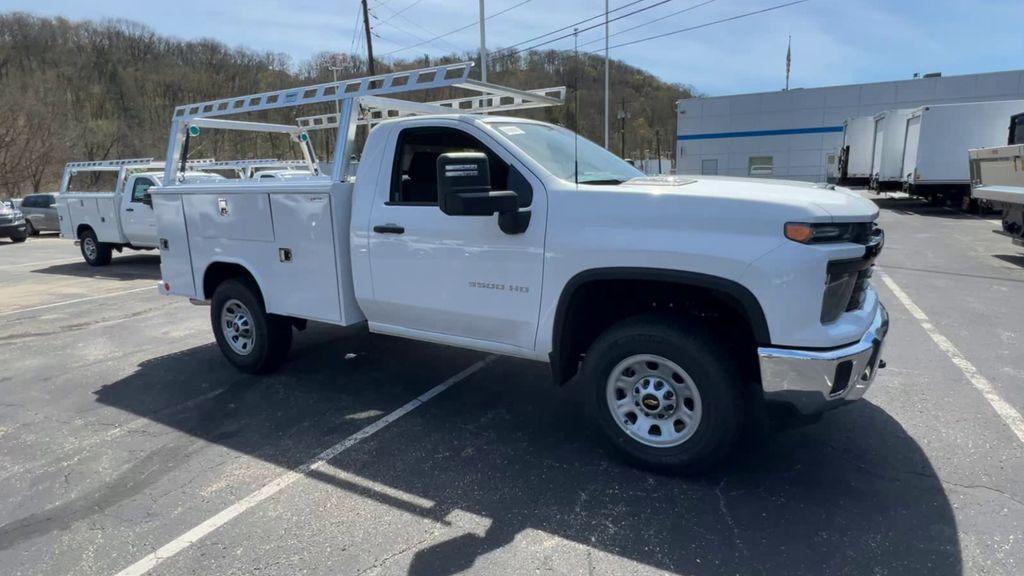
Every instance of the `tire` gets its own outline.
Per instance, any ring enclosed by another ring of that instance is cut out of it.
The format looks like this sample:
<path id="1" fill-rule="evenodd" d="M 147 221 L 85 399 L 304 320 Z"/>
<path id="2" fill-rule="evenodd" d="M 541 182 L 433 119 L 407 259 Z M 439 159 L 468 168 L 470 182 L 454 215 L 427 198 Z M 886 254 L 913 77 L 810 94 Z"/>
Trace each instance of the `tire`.
<path id="1" fill-rule="evenodd" d="M 88 264 L 92 266 L 105 266 L 111 262 L 112 251 L 109 245 L 99 242 L 94 231 L 90 229 L 83 231 L 79 238 L 80 242 L 80 249 L 83 257 Z"/>
<path id="2" fill-rule="evenodd" d="M 26 232 L 28 236 L 37 236 L 40 232 L 34 226 L 31 221 L 26 219 Z"/>
<path id="3" fill-rule="evenodd" d="M 292 341 L 292 326 L 288 319 L 267 313 L 259 289 L 250 281 L 230 278 L 219 285 L 214 294 L 211 307 L 211 324 L 220 350 L 235 367 L 244 372 L 252 374 L 265 374 L 275 370 L 286 360 Z"/>
<path id="4" fill-rule="evenodd" d="M 11 236 L 10 238 L 13 243 L 22 243 L 26 241 L 27 239 L 27 235 L 14 235 L 16 236 Z"/>
<path id="5" fill-rule="evenodd" d="M 743 380 L 737 362 L 706 328 L 699 323 L 652 316 L 641 316 L 620 322 L 598 337 L 586 354 L 580 375 L 588 388 L 591 417 L 614 446 L 631 461 L 643 467 L 662 472 L 693 474 L 705 472 L 723 461 L 735 448 L 744 424 Z M 659 434 L 652 435 L 656 425 Z"/>

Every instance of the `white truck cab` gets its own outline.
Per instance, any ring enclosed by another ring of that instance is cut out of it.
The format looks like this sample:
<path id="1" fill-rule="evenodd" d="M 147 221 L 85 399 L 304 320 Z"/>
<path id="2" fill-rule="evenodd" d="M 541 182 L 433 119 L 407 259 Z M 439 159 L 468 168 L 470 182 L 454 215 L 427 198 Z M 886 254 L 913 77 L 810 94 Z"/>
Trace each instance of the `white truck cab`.
<path id="1" fill-rule="evenodd" d="M 184 106 L 174 111 L 163 187 L 152 189 L 161 254 L 162 292 L 210 305 L 213 332 L 225 357 L 241 370 L 255 373 L 275 370 L 286 358 L 294 330 L 311 320 L 549 363 L 556 384 L 574 383 L 586 397 L 593 417 L 612 444 L 641 465 L 693 472 L 706 469 L 730 453 L 742 429 L 758 428 L 775 413 L 813 416 L 860 398 L 875 379 L 889 320 L 870 282 L 872 266 L 884 243 L 874 204 L 845 189 L 761 180 L 647 177 L 615 155 L 561 127 L 531 120 L 478 114 L 560 104 L 565 89 L 522 91 L 469 80 L 470 62 Z M 195 125 L 277 130 L 273 125 L 218 120 L 215 116 L 335 101 L 342 111 L 322 126 L 338 127 L 336 152 L 330 177 L 272 180 L 182 182 L 177 171 Z M 384 95 L 448 86 L 479 92 L 468 98 L 424 104 L 391 99 Z M 370 126 L 358 163 L 352 162 L 356 125 Z"/>
<path id="2" fill-rule="evenodd" d="M 152 158 L 68 163 L 64 171 L 57 206 L 61 237 L 77 240 L 86 263 L 96 267 L 109 263 L 113 250 L 134 249 L 155 249 L 157 245 L 157 227 L 149 189 L 160 184 L 163 178 L 162 163 L 154 162 Z M 113 190 L 93 192 L 75 191 L 73 184 L 74 179 L 97 173 L 106 173 L 114 175 Z M 185 177 L 193 182 L 220 179 L 217 175 L 188 171 Z"/>

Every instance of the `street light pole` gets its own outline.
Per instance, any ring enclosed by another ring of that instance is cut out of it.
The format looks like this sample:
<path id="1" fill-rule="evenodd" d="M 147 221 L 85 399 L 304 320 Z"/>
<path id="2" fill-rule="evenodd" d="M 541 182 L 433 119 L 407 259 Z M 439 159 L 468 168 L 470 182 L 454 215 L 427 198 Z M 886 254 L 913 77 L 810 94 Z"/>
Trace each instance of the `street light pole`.
<path id="1" fill-rule="evenodd" d="M 485 36 L 485 0 L 479 0 L 479 13 L 480 45 L 479 53 L 481 70 L 481 81 L 487 83 L 487 69 L 488 65 L 487 60 L 487 54 Z"/>

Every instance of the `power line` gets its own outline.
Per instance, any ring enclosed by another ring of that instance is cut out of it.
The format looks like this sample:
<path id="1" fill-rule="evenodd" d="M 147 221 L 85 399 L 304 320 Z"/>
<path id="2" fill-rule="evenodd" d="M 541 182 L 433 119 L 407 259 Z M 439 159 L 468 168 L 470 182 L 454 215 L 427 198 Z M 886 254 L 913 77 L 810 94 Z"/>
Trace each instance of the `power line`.
<path id="1" fill-rule="evenodd" d="M 442 39 L 467 29 L 475 27 L 479 25 L 479 20 L 475 20 L 468 24 L 424 41 L 384 53 L 382 56 L 388 56 L 400 52 L 418 47 L 431 41 Z M 533 0 L 523 0 L 505 9 L 486 17 L 485 20 L 490 20 L 532 1 Z"/>
<path id="2" fill-rule="evenodd" d="M 705 0 L 704 2 L 685 8 L 676 11 L 665 15 L 631 27 L 623 29 L 609 35 L 609 38 L 617 36 L 648 25 L 654 24 L 680 14 L 694 10 L 717 1 L 718 0 Z M 604 38 L 599 38 L 581 44 L 582 47 L 602 40 Z"/>
<path id="3" fill-rule="evenodd" d="M 440 46 L 431 41 L 426 40 L 423 36 L 411 32 L 403 28 L 391 21 L 396 17 L 408 23 L 417 29 L 431 36 L 436 36 L 435 32 L 428 29 L 402 14 L 407 10 L 422 2 L 424 0 L 417 0 L 397 12 L 389 7 L 387 9 L 393 12 L 392 16 L 381 20 L 371 9 L 371 15 L 379 21 L 378 25 L 385 25 L 390 26 L 421 41 L 427 42 L 442 51 L 450 51 L 453 49 L 456 53 L 462 49 L 448 40 L 441 39 L 439 41 L 451 48 L 445 48 Z"/>
<path id="4" fill-rule="evenodd" d="M 387 1 L 378 3 L 374 8 L 385 7 L 394 14 L 387 19 L 382 21 L 381 24 L 386 23 L 392 19 L 397 16 L 401 16 L 405 12 L 411 8 L 422 2 L 424 0 L 415 0 L 405 7 L 397 11 L 389 6 L 387 6 Z"/>
<path id="5" fill-rule="evenodd" d="M 509 52 L 504 52 L 496 57 L 504 58 L 508 58 L 527 51 L 573 36 L 574 33 L 564 35 L 520 49 Z M 656 7 L 667 3 L 674 0 L 661 0 L 656 3 L 610 19 L 609 22 L 616 21 Z M 578 30 L 580 32 L 585 32 L 605 25 L 601 22 Z"/>
<path id="6" fill-rule="evenodd" d="M 505 49 L 513 48 L 560 32 L 578 27 L 579 25 L 595 19 L 604 17 L 604 12 L 599 14 L 571 24 L 563 27 L 508 46 Z M 619 7 L 608 11 L 609 14 L 626 8 L 633 5 L 646 1 L 647 0 L 635 0 Z"/>
<path id="7" fill-rule="evenodd" d="M 666 37 L 711 26 L 760 14 L 777 10 L 809 1 L 810 0 L 796 0 L 793 1 L 754 11 L 702 24 L 681 29 L 670 32 L 659 34 L 611 46 L 610 48 L 619 48 Z M 589 51 L 589 53 L 595 53 L 603 50 Z"/>

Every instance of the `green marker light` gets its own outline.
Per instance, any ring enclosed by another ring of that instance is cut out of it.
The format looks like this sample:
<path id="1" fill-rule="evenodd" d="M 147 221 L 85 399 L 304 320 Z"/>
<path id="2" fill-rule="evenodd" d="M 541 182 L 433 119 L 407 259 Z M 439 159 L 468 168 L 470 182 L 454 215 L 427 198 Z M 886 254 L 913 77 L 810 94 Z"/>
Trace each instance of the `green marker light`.
<path id="1" fill-rule="evenodd" d="M 201 131 L 199 126 L 191 125 L 188 130 L 189 134 L 189 135 L 194 137 L 199 135 Z"/>

